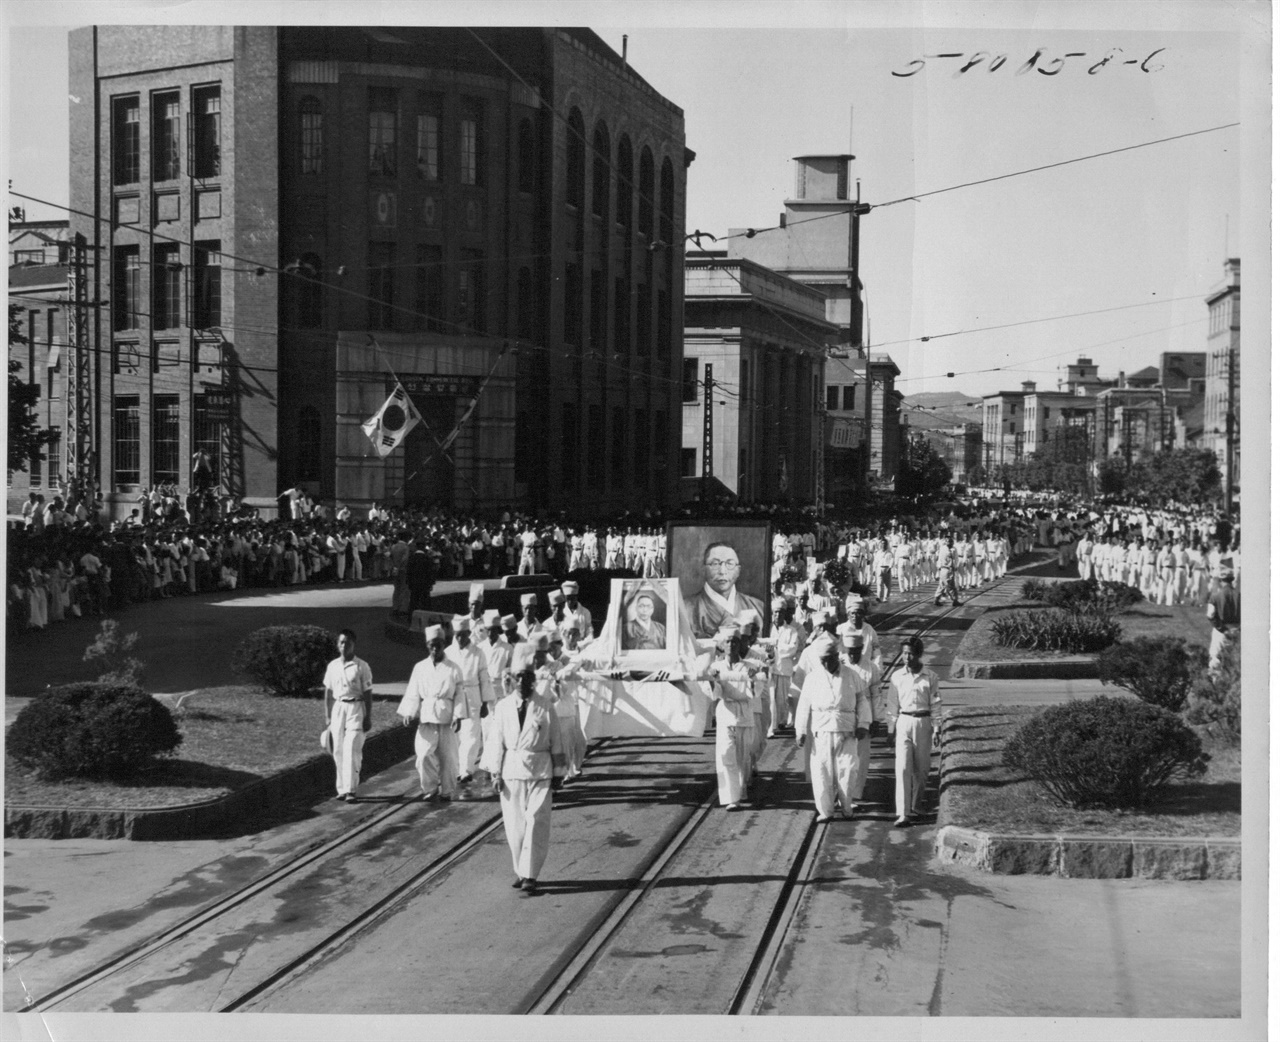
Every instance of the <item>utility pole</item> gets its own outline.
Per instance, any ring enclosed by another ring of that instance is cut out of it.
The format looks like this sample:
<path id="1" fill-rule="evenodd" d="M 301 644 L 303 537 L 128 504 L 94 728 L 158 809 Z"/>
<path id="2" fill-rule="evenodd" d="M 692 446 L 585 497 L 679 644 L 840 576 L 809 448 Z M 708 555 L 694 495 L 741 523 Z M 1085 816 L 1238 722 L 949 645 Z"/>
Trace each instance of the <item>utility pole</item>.
<path id="1" fill-rule="evenodd" d="M 1225 498 L 1226 514 L 1229 520 L 1233 508 L 1235 476 L 1235 408 L 1234 404 L 1235 384 L 1235 348 L 1229 345 L 1227 349 L 1228 363 L 1228 378 L 1226 422 L 1226 483 Z"/>
<path id="2" fill-rule="evenodd" d="M 93 410 L 91 376 L 91 355 L 88 332 L 88 292 L 87 241 L 83 233 L 76 233 L 73 240 L 71 263 L 68 274 L 69 306 L 67 325 L 70 358 L 67 369 L 66 407 L 67 449 L 65 474 L 69 486 L 76 489 L 80 496 L 92 502 L 95 490 L 93 431 Z"/>
<path id="3" fill-rule="evenodd" d="M 709 501 L 713 471 L 712 461 L 713 443 L 713 412 L 712 408 L 713 364 L 709 362 L 704 365 L 704 403 L 702 459 L 702 497 L 704 508 Z"/>

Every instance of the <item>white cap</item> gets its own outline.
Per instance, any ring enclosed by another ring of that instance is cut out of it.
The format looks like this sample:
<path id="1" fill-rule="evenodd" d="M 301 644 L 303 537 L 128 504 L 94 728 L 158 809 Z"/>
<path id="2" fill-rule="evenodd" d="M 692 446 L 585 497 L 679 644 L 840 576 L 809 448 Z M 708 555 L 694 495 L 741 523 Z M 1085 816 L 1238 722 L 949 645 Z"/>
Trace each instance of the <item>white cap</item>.
<path id="1" fill-rule="evenodd" d="M 526 593 L 521 596 L 520 601 L 522 606 L 528 605 L 532 605 L 536 606 L 537 602 L 537 595 L 534 593 Z"/>
<path id="2" fill-rule="evenodd" d="M 438 639 L 443 640 L 443 630 L 441 626 L 437 624 L 425 627 L 423 631 L 425 640 L 428 644 Z"/>
<path id="3" fill-rule="evenodd" d="M 483 618 L 483 622 L 486 628 L 492 628 L 501 625 L 501 615 L 498 609 L 489 609 L 484 612 Z"/>
<path id="4" fill-rule="evenodd" d="M 521 642 L 514 647 L 510 665 L 511 672 L 517 674 L 527 670 L 535 668 L 536 658 L 535 660 L 536 649 L 533 645 L 526 642 Z"/>
<path id="5" fill-rule="evenodd" d="M 472 627 L 471 618 L 464 615 L 455 615 L 452 620 L 452 627 L 455 633 L 460 632 L 470 632 Z"/>

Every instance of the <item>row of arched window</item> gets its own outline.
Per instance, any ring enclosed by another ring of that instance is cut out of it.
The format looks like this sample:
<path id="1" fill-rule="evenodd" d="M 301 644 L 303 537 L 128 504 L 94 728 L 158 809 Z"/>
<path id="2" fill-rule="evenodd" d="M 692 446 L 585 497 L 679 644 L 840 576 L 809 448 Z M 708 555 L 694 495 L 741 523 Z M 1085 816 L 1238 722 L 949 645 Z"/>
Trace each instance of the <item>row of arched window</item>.
<path id="1" fill-rule="evenodd" d="M 639 231 L 650 239 L 655 239 L 653 223 L 654 203 L 658 204 L 658 226 L 656 238 L 668 244 L 673 239 L 675 170 L 669 157 L 663 157 L 659 182 L 655 185 L 653 152 L 646 144 L 640 151 L 638 177 L 635 171 L 632 146 L 629 136 L 623 133 L 618 140 L 616 157 L 617 177 L 616 222 L 626 228 L 631 228 L 633 190 L 639 193 L 637 203 Z M 583 207 L 587 173 L 587 133 L 581 112 L 575 107 L 569 113 L 566 167 L 567 204 L 577 207 Z M 608 130 L 604 121 L 597 121 L 591 139 L 591 212 L 602 219 L 608 216 L 612 155 Z"/>

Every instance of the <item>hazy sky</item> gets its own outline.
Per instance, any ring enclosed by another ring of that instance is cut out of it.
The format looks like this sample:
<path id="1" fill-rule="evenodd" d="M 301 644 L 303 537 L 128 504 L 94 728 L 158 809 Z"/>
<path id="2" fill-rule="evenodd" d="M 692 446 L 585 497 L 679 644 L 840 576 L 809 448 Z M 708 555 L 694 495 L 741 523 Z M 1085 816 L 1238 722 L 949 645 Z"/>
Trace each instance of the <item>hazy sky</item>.
<path id="1" fill-rule="evenodd" d="M 685 111 L 687 143 L 698 155 L 689 172 L 687 226 L 723 236 L 729 227 L 772 226 L 794 189 L 793 155 L 852 151 L 864 201 L 873 205 L 1033 167 L 1242 121 L 1242 126 L 878 208 L 863 219 L 862 266 L 873 347 L 890 353 L 903 371 L 899 386 L 906 393 L 954 389 L 978 395 L 1032 380 L 1053 387 L 1062 365 L 1086 353 L 1109 375 L 1152 365 L 1165 350 L 1203 350 L 1207 328 L 1203 296 L 1222 279 L 1224 258 L 1244 254 L 1246 284 L 1268 260 L 1260 245 L 1269 221 L 1265 160 L 1269 118 L 1270 8 L 1258 3 L 1009 3 L 717 4 L 377 4 L 377 23 L 455 24 L 482 14 L 489 24 L 588 24 L 618 51 L 626 32 L 632 67 Z M 310 22 L 346 20 L 352 6 L 316 4 L 29 4 L 8 3 L 9 175 L 16 190 L 62 202 L 67 200 L 66 26 L 93 21 Z M 1127 310 L 953 336 L 958 331 L 1137 304 Z M 961 67 L 980 51 L 990 56 L 962 73 Z M 1018 72 L 1040 51 L 1035 68 Z"/>

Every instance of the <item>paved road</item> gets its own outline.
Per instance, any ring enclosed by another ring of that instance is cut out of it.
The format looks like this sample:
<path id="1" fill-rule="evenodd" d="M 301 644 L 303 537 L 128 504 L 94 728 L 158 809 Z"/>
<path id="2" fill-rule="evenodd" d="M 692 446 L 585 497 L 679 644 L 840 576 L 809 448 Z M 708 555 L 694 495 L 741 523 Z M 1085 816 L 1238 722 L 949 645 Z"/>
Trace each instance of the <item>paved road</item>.
<path id="1" fill-rule="evenodd" d="M 991 877 L 931 861 L 932 828 L 890 829 L 888 751 L 878 746 L 868 796 L 881 802 L 858 821 L 827 825 L 787 943 L 762 994 L 760 1013 L 786 1015 L 1119 1017 L 1230 1016 L 1240 1011 L 1240 884 Z M 710 791 L 709 740 L 629 740 L 593 751 L 583 780 L 558 797 L 544 895 L 528 899 L 509 889 L 510 862 L 499 832 L 462 864 L 390 910 L 375 927 L 257 1001 L 254 1008 L 274 1012 L 503 1012 L 515 1009 L 540 987 L 613 902 L 627 893 L 653 853 Z M 413 785 L 404 763 L 373 781 L 370 802 L 349 806 L 324 801 L 261 833 L 228 841 L 138 844 L 124 842 L 8 840 L 5 851 L 5 1010 L 20 1008 L 26 990 L 39 995 L 304 850 L 336 837 L 352 822 L 372 818 Z M 789 743 L 774 739 L 768 748 L 761 808 L 737 815 L 714 811 L 670 865 L 670 872 L 601 953 L 596 969 L 568 999 L 566 1013 L 718 1013 L 752 955 L 761 920 L 794 860 L 813 814 Z M 211 935 L 179 945 L 123 980 L 88 991 L 67 1009 L 198 1011 L 214 1008 L 263 967 L 320 936 L 350 907 L 422 864 L 496 809 L 491 802 L 433 808 L 415 805 L 369 834 L 357 850 L 326 861 L 280 893 L 247 905 Z M 157 648 L 153 666 L 182 691 L 201 664 L 187 661 L 202 638 L 227 647 L 234 632 L 301 614 L 335 612 L 373 634 L 386 598 L 353 589 L 334 591 L 337 603 L 297 605 L 279 593 L 268 603 L 163 605 L 192 617 L 168 629 L 211 628 Z M 1096 682 L 962 682 L 944 688 L 949 701 L 1057 700 L 1096 693 Z M 927 658 L 942 668 L 963 631 L 944 628 L 928 637 Z M 166 629 L 142 607 L 128 621 L 152 637 Z"/>

